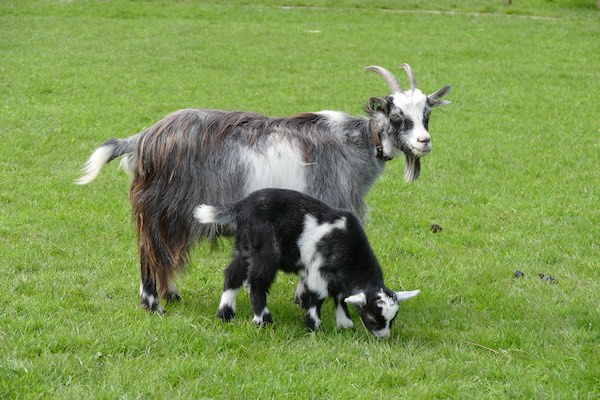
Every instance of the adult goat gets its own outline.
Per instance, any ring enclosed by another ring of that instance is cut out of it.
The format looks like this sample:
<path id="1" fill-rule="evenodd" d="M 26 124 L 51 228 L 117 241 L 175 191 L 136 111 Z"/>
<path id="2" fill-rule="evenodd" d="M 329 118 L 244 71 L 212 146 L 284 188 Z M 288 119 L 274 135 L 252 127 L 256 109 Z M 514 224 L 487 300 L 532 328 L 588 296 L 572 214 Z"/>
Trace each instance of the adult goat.
<path id="1" fill-rule="evenodd" d="M 406 92 L 391 72 L 379 65 L 364 68 L 383 76 L 392 93 L 384 98 L 370 97 L 367 106 L 368 117 L 355 118 L 342 112 L 332 111 L 299 114 L 288 118 L 271 118 L 250 112 L 191 109 L 180 110 L 167 116 L 151 127 L 127 139 L 110 139 L 96 149 L 84 167 L 84 175 L 76 183 L 83 185 L 95 179 L 104 165 L 116 158 L 123 157 L 122 164 L 132 176 L 130 199 L 137 226 L 141 274 L 140 294 L 142 306 L 150 311 L 165 312 L 158 297 L 177 301 L 180 297 L 174 279 L 186 263 L 191 246 L 204 236 L 214 237 L 217 233 L 217 226 L 200 224 L 193 219 L 193 209 L 198 204 L 221 204 L 236 201 L 259 189 L 271 187 L 298 190 L 335 207 L 352 211 L 363 220 L 366 212 L 364 197 L 383 170 L 386 162 L 402 154 L 406 157 L 405 179 L 410 182 L 418 178 L 421 158 L 431 151 L 431 141 L 428 125 L 431 108 L 449 103 L 442 99 L 451 89 L 448 85 L 428 96 L 419 91 L 411 66 L 402 63 L 411 86 Z"/>

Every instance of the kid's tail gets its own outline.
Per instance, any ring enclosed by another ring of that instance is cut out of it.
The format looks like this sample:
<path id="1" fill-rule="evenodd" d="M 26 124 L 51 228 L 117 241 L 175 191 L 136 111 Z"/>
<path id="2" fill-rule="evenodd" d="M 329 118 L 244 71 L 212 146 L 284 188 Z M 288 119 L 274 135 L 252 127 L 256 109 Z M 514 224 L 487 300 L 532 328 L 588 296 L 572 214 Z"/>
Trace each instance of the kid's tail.
<path id="1" fill-rule="evenodd" d="M 194 216 L 199 223 L 206 224 L 216 224 L 233 227 L 235 220 L 235 213 L 231 205 L 219 205 L 213 206 L 202 204 L 194 209 Z"/>

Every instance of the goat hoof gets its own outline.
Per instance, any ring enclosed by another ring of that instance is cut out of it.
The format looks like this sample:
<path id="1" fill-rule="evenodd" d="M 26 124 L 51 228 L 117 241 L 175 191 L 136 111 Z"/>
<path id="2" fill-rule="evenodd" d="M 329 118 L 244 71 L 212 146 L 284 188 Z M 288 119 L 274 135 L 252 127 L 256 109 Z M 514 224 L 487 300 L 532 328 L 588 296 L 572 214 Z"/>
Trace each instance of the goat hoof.
<path id="1" fill-rule="evenodd" d="M 266 313 L 261 316 L 254 316 L 253 321 L 254 323 L 260 327 L 264 327 L 273 323 L 272 316 L 268 313 Z"/>
<path id="2" fill-rule="evenodd" d="M 166 313 L 166 309 L 160 305 L 161 304 L 157 302 L 153 302 L 152 304 L 145 303 L 147 302 L 142 301 L 141 306 L 145 309 L 150 312 L 155 313 L 161 314 L 161 315 Z"/>
<path id="3" fill-rule="evenodd" d="M 159 301 L 158 296 L 144 292 L 142 292 L 141 297 L 141 304 L 143 308 L 151 312 L 155 312 L 161 314 L 166 313 L 166 309 L 160 305 Z"/>
<path id="4" fill-rule="evenodd" d="M 306 316 L 305 319 L 305 324 L 307 328 L 311 331 L 316 331 L 321 329 L 321 323 L 317 321 L 315 321 L 312 317 L 308 316 Z"/>
<path id="5" fill-rule="evenodd" d="M 173 293 L 167 293 L 167 295 L 165 297 L 166 301 L 169 302 L 177 302 L 181 301 L 181 296 L 179 295 L 180 294 L 175 292 Z"/>
<path id="6" fill-rule="evenodd" d="M 220 308 L 217 312 L 217 316 L 222 320 L 225 322 L 230 322 L 235 316 L 235 311 L 230 306 L 226 306 L 222 308 Z"/>

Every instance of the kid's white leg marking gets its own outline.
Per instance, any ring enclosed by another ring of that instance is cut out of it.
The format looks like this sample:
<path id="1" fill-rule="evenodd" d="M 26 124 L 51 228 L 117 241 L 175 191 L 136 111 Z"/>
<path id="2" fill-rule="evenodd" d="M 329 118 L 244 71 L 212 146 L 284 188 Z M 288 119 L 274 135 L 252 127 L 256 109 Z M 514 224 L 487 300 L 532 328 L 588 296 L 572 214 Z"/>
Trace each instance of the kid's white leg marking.
<path id="1" fill-rule="evenodd" d="M 223 291 L 220 302 L 219 309 L 222 309 L 226 307 L 230 307 L 235 313 L 236 309 L 236 301 L 237 295 L 239 291 L 239 287 L 238 289 L 228 289 L 224 291 Z"/>
<path id="2" fill-rule="evenodd" d="M 262 325 L 265 321 L 265 316 L 270 314 L 268 309 L 266 306 L 261 313 L 260 315 L 254 315 L 253 320 L 254 323 L 258 325 Z"/>
<path id="3" fill-rule="evenodd" d="M 321 327 L 321 320 L 318 315 L 316 306 L 312 306 L 314 307 L 310 307 L 308 311 L 310 317 L 313 319 L 314 323 L 314 328 L 317 329 Z"/>
<path id="4" fill-rule="evenodd" d="M 302 295 L 306 292 L 305 286 L 303 282 L 303 280 L 300 280 L 298 284 L 296 289 L 295 294 L 294 300 L 296 304 L 300 304 L 301 302 Z"/>
<path id="5" fill-rule="evenodd" d="M 298 240 L 298 247 L 300 251 L 300 262 L 306 269 L 306 275 L 305 284 L 308 289 L 323 298 L 328 295 L 327 282 L 322 277 L 319 270 L 324 260 L 317 250 L 317 246 L 323 237 L 327 235 L 336 229 L 346 229 L 346 218 L 342 217 L 334 222 L 319 224 L 314 216 L 307 214 L 304 221 L 304 229 Z"/>
<path id="6" fill-rule="evenodd" d="M 242 284 L 247 293 L 250 294 L 251 290 L 251 286 L 248 280 L 243 281 L 243 284 Z"/>
<path id="7" fill-rule="evenodd" d="M 339 328 L 349 329 L 354 327 L 353 321 L 349 318 L 348 317 L 345 312 L 341 305 L 341 303 L 338 303 L 336 310 L 336 326 Z M 340 301 L 343 301 L 343 297 L 342 300 Z"/>

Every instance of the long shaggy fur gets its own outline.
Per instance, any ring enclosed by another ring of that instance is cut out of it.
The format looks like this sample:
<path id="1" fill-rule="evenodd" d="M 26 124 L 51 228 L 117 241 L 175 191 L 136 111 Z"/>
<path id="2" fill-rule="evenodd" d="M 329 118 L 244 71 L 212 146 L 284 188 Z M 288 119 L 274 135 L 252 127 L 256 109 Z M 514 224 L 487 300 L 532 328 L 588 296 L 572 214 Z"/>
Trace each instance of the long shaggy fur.
<path id="1" fill-rule="evenodd" d="M 367 119 L 354 119 L 341 113 L 335 124 L 326 116 L 312 113 L 301 114 L 290 118 L 270 118 L 254 113 L 186 109 L 171 114 L 150 128 L 128 139 L 111 139 L 98 148 L 88 163 L 87 174 L 77 182 L 84 184 L 94 179 L 104 164 L 128 152 L 124 167 L 134 173 L 129 197 L 137 226 L 142 270 L 142 282 L 155 281 L 161 297 L 169 297 L 173 278 L 186 263 L 190 248 L 201 237 L 215 237 L 219 226 L 198 224 L 192 217 L 194 207 L 199 203 L 220 204 L 239 200 L 258 188 L 249 178 L 248 169 L 253 167 L 248 160 L 249 152 L 257 157 L 284 157 L 283 150 L 290 147 L 299 157 L 289 162 L 296 164 L 306 175 L 300 188 L 285 176 L 276 177 L 274 185 L 303 191 L 337 207 L 350 210 L 364 218 L 366 209 L 363 198 L 384 167 L 384 161 L 373 156 L 369 135 L 365 134 L 368 123 Z"/>

